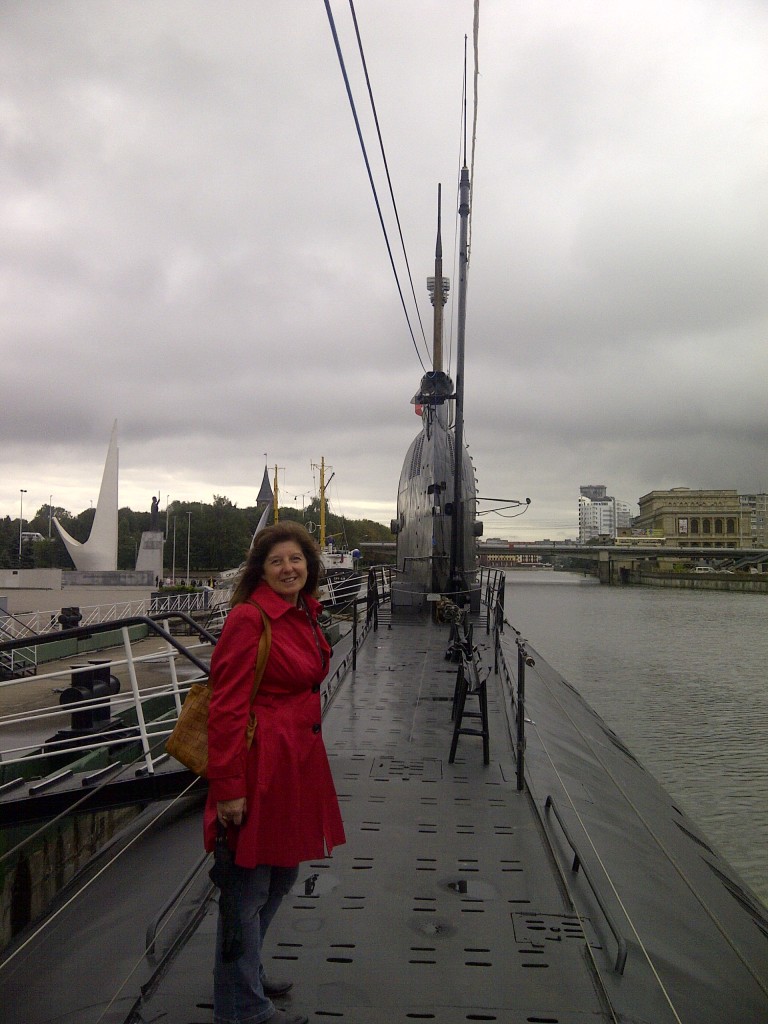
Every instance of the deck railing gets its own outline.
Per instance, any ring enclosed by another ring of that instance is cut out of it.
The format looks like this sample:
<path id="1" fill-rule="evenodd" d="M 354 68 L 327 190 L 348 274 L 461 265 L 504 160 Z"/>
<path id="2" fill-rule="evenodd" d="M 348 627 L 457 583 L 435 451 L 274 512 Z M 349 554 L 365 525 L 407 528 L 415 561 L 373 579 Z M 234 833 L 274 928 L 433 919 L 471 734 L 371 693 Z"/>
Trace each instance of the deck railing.
<path id="1" fill-rule="evenodd" d="M 139 744 L 143 772 L 153 775 L 157 764 L 167 759 L 163 744 L 172 729 L 190 685 L 208 677 L 210 652 L 217 638 L 215 629 L 208 629 L 182 611 L 166 615 L 134 616 L 35 636 L 35 646 L 43 646 L 65 639 L 79 639 L 101 633 L 118 633 L 121 639 L 120 655 L 76 665 L 61 663 L 31 680 L 27 677 L 0 681 L 0 694 L 21 694 L 32 683 L 38 691 L 45 684 L 63 701 L 0 716 L 0 790 L 29 779 L 34 757 L 64 754 L 83 757 L 94 751 Z M 365 598 L 355 608 L 352 645 L 324 684 L 322 697 L 324 710 L 356 655 L 356 651 L 375 621 Z M 94 671 L 105 670 L 109 679 L 118 672 L 126 685 L 121 693 L 120 686 L 95 688 L 93 699 L 87 696 Z M 65 729 L 73 716 L 80 722 L 94 720 L 99 723 L 123 717 L 129 721 L 125 728 L 106 729 L 94 724 L 92 729 Z M 29 637 L 0 640 L 0 658 L 13 656 Z M 180 623 L 196 639 L 183 641 L 173 634 Z M 143 626 L 148 636 L 137 642 L 135 626 Z M 158 718 L 156 707 L 158 698 L 167 708 Z M 179 666 L 187 666 L 180 679 Z M 150 669 L 154 669 L 150 681 L 146 678 Z M 379 580 L 380 593 L 385 581 Z M 56 739 L 57 731 L 66 734 Z"/>
<path id="2" fill-rule="evenodd" d="M 507 661 L 503 638 L 504 626 L 510 624 L 505 616 L 504 598 L 505 594 L 505 574 L 502 570 L 481 568 L 481 591 L 486 609 L 486 632 L 493 635 L 494 661 L 494 674 L 501 675 L 505 688 L 510 695 L 515 719 L 515 744 L 517 789 L 522 791 L 524 787 L 525 755 L 526 742 L 525 733 L 525 669 L 536 664 L 526 649 L 526 640 L 512 626 L 517 652 L 515 675 Z"/>
<path id="3" fill-rule="evenodd" d="M 178 711 L 181 705 L 185 688 L 194 681 L 208 676 L 208 663 L 197 654 L 202 645 L 215 643 L 215 636 L 185 613 L 178 612 L 165 617 L 131 616 L 112 621 L 91 624 L 35 637 L 35 646 L 42 646 L 63 639 L 77 639 L 108 632 L 120 632 L 125 657 L 108 660 L 109 671 L 125 668 L 130 689 L 124 695 L 100 693 L 92 699 L 78 699 L 78 676 L 94 673 L 94 665 L 105 665 L 105 660 L 91 660 L 88 664 L 62 667 L 35 677 L 35 686 L 48 680 L 54 693 L 59 692 L 65 701 L 57 706 L 48 706 L 5 715 L 0 718 L 0 735 L 29 733 L 29 738 L 13 740 L 14 746 L 0 740 L 3 782 L 9 782 L 9 769 L 14 765 L 29 765 L 29 754 L 41 748 L 41 732 L 56 728 L 56 720 L 74 715 L 93 716 L 99 719 L 131 709 L 135 714 L 136 724 L 130 728 L 131 741 L 140 743 L 146 771 L 151 774 L 157 761 L 156 751 L 160 740 L 170 732 L 171 725 L 163 721 L 152 723 L 144 712 L 147 702 L 161 695 L 171 695 Z M 46 756 L 75 749 L 83 753 L 114 746 L 115 740 L 127 737 L 94 729 L 94 736 L 44 739 Z M 149 661 L 167 666 L 167 679 L 157 685 L 139 687 L 137 667 Z M 130 629 L 140 626 L 162 643 L 146 655 L 136 655 Z M 172 619 L 182 619 L 189 631 L 198 636 L 198 644 L 183 645 L 170 633 Z M 194 678 L 179 681 L 176 664 L 179 657 L 192 666 Z M 0 681 L 0 692 L 29 685 L 29 678 Z M 29 640 L 25 638 L 0 642 L 0 653 L 10 653 Z"/>

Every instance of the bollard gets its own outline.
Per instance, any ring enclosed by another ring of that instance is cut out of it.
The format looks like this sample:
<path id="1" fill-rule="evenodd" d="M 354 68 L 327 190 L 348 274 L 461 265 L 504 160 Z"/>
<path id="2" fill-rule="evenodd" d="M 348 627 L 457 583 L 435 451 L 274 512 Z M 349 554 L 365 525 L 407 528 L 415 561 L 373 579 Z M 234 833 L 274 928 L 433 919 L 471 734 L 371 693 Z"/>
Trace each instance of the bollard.
<path id="1" fill-rule="evenodd" d="M 119 692 L 120 686 L 119 680 L 109 672 L 110 661 L 89 661 L 93 668 L 72 672 L 70 686 L 60 694 L 60 705 L 75 705 L 114 695 Z M 109 702 L 105 700 L 102 705 L 81 710 L 72 710 L 70 731 L 74 734 L 85 734 L 95 732 L 111 725 L 111 711 Z M 71 666 L 74 670 L 79 666 Z"/>
<path id="2" fill-rule="evenodd" d="M 57 618 L 62 630 L 77 628 L 82 620 L 82 615 L 78 606 L 70 606 L 68 607 L 62 607 L 61 612 Z"/>

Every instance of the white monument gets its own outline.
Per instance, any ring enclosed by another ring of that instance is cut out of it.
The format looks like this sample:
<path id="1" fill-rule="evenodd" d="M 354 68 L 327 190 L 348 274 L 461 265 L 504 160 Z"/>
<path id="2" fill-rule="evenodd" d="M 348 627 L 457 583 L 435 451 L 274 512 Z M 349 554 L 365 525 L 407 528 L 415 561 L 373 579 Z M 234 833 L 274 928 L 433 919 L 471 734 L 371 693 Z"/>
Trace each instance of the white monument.
<path id="1" fill-rule="evenodd" d="M 117 571 L 118 525 L 118 467 L 117 420 L 113 425 L 94 519 L 88 541 L 82 543 L 71 537 L 54 516 L 53 521 L 77 570 L 82 571 Z"/>

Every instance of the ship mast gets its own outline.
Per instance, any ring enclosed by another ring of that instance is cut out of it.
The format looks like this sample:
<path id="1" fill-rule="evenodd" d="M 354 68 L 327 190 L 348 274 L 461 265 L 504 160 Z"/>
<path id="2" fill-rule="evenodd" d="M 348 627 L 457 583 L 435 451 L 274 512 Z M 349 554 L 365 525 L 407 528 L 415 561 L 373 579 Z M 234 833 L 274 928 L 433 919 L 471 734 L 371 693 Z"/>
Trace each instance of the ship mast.
<path id="1" fill-rule="evenodd" d="M 320 525 L 319 523 L 320 531 L 319 541 L 321 550 L 324 550 L 326 541 L 326 524 L 325 501 L 325 468 L 324 457 L 321 457 L 320 470 L 320 507 L 319 511 Z"/>
<path id="2" fill-rule="evenodd" d="M 464 388 L 464 364 L 468 259 L 468 226 L 470 207 L 470 185 L 469 172 L 465 162 L 460 174 L 459 200 L 460 233 L 459 242 L 459 268 L 455 402 L 453 509 L 451 525 L 450 571 L 449 578 L 451 589 L 455 592 L 467 590 L 464 570 L 464 525 L 465 511 L 462 492 Z"/>
<path id="3" fill-rule="evenodd" d="M 441 372 L 443 368 L 443 308 L 446 302 L 449 285 L 448 279 L 443 277 L 442 268 L 441 211 L 441 185 L 438 184 L 437 234 L 435 256 L 435 276 L 427 278 L 427 288 L 434 308 L 433 319 L 433 372 Z"/>
<path id="4" fill-rule="evenodd" d="M 312 463 L 311 468 L 320 470 L 319 495 L 319 542 L 321 550 L 325 549 L 326 539 L 326 499 L 325 494 L 327 486 L 335 474 L 333 472 L 326 482 L 325 475 L 325 462 L 324 457 L 321 457 L 321 461 L 319 465 Z"/>

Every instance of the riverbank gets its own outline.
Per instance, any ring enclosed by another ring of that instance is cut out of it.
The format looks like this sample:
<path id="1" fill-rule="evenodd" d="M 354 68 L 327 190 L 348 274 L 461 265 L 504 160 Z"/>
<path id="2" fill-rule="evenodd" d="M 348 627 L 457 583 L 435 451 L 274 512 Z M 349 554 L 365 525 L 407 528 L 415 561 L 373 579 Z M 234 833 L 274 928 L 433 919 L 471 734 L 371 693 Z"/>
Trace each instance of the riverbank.
<path id="1" fill-rule="evenodd" d="M 671 558 L 664 558 L 661 552 L 652 560 L 617 549 L 601 549 L 593 571 L 600 583 L 615 586 L 638 585 L 681 589 L 768 594 L 768 572 L 698 570 L 690 568 L 683 569 Z M 565 571 L 579 572 L 578 568 Z"/>
<path id="2" fill-rule="evenodd" d="M 633 578 L 621 582 L 657 587 L 670 587 L 680 589 L 721 591 L 757 594 L 768 594 L 768 577 L 764 574 L 751 574 L 689 573 L 653 571 L 639 569 L 632 573 Z"/>

